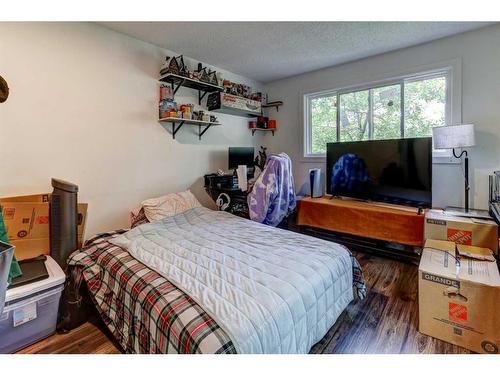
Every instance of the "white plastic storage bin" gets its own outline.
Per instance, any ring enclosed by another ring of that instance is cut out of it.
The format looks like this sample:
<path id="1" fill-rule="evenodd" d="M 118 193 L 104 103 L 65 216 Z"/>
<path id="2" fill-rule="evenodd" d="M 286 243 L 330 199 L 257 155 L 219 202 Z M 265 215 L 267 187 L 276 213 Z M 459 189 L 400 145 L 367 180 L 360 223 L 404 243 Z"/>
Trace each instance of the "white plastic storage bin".
<path id="1" fill-rule="evenodd" d="M 3 312 L 0 316 L 0 353 L 12 353 L 36 342 L 54 333 L 56 329 L 58 311 L 60 298 L 64 287 L 65 275 L 59 265 L 48 255 L 45 264 L 50 277 L 43 280 L 7 290 L 5 306 Z"/>

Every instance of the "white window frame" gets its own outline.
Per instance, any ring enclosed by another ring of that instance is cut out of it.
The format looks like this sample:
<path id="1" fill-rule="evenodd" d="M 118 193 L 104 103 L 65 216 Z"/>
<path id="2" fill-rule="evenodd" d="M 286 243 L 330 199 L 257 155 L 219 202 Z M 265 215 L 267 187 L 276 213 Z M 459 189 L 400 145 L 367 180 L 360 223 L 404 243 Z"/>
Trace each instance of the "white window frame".
<path id="1" fill-rule="evenodd" d="M 461 123 L 462 119 L 461 112 L 461 59 L 455 59 L 455 60 L 414 69 L 410 72 L 397 75 L 392 77 L 366 83 L 327 90 L 306 92 L 301 93 L 303 116 L 303 162 L 324 162 L 326 158 L 326 153 L 311 153 L 312 146 L 311 105 L 311 100 L 318 98 L 336 95 L 338 105 L 340 95 L 348 93 L 381 87 L 400 84 L 402 89 L 401 94 L 401 101 L 404 102 L 404 83 L 435 77 L 446 76 L 446 101 L 445 124 L 449 125 Z M 457 163 L 453 157 L 450 150 L 433 150 L 433 163 Z M 404 124 L 404 107 L 402 104 L 401 109 L 402 124 Z M 338 118 L 341 114 L 337 106 L 337 119 L 336 124 L 339 124 Z M 337 138 L 340 131 L 337 126 Z"/>

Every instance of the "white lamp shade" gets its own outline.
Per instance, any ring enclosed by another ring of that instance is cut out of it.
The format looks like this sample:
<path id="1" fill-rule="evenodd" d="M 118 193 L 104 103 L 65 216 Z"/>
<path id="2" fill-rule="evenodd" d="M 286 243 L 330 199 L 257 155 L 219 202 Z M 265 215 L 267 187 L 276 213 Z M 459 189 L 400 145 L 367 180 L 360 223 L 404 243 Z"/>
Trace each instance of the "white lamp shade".
<path id="1" fill-rule="evenodd" d="M 459 125 L 435 127 L 432 129 L 433 135 L 434 149 L 448 149 L 466 147 L 471 147 L 475 145 L 475 141 L 474 124 L 462 124 L 464 125 Z"/>

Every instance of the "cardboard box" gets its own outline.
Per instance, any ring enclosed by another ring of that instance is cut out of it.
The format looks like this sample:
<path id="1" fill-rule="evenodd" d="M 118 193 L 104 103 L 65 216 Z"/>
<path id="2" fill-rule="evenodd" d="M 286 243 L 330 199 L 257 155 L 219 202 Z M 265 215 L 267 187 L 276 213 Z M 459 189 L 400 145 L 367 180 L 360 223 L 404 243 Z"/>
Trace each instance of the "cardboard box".
<path id="1" fill-rule="evenodd" d="M 425 244 L 419 267 L 418 283 L 419 305 L 419 332 L 480 353 L 499 353 L 500 343 L 500 277 L 497 265 L 491 251 L 487 249 L 464 245 L 457 245 L 453 242 L 428 239 Z"/>
<path id="2" fill-rule="evenodd" d="M 15 255 L 18 261 L 33 258 L 43 254 L 44 255 L 50 255 L 50 238 L 40 238 L 38 239 L 29 239 L 15 240 L 9 241 L 15 248 Z"/>
<path id="3" fill-rule="evenodd" d="M 424 238 L 429 239 L 452 241 L 458 244 L 470 245 L 488 248 L 492 250 L 494 254 L 498 254 L 498 225 L 492 220 L 478 219 L 454 216 L 444 214 L 442 210 L 431 209 L 427 212 L 425 217 Z"/>
<path id="4" fill-rule="evenodd" d="M 43 254 L 50 255 L 50 231 L 49 206 L 50 194 L 39 194 L 34 195 L 0 198 L 0 205 L 2 209 L 5 224 L 9 241 L 16 247 L 15 254 L 18 260 L 28 259 Z M 86 222 L 88 203 L 78 203 L 78 246 L 81 246 L 84 235 Z"/>

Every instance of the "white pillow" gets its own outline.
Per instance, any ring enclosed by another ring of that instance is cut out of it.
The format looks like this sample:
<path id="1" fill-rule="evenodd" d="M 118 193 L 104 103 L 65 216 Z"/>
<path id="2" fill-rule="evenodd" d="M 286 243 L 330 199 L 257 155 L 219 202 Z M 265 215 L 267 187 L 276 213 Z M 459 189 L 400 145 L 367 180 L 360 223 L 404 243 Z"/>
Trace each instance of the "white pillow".
<path id="1" fill-rule="evenodd" d="M 141 204 L 144 210 L 145 215 L 149 221 L 153 221 L 172 216 L 186 211 L 195 207 L 200 207 L 202 206 L 193 194 L 188 189 L 187 191 L 176 193 L 172 193 L 156 198 L 149 199 L 142 202 Z"/>

